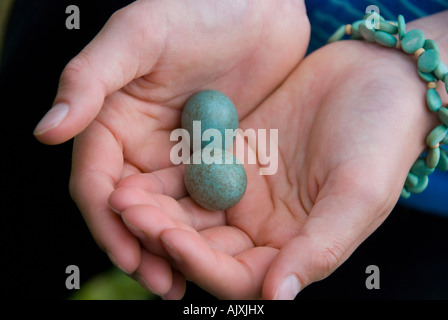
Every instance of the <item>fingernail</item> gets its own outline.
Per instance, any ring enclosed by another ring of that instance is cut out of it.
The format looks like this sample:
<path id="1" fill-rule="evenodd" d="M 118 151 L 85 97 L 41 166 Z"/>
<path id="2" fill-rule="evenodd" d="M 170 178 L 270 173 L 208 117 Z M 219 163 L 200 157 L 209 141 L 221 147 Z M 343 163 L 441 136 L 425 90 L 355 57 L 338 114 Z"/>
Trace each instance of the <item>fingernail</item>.
<path id="1" fill-rule="evenodd" d="M 284 280 L 280 286 L 279 286 L 275 295 L 274 300 L 292 300 L 296 297 L 299 292 L 301 288 L 300 284 L 296 276 L 294 275 L 288 275 Z"/>
<path id="2" fill-rule="evenodd" d="M 47 113 L 41 120 L 36 127 L 34 131 L 34 135 L 40 135 L 60 125 L 67 115 L 69 110 L 69 106 L 64 103 L 59 103 L 50 109 Z"/>
<path id="3" fill-rule="evenodd" d="M 177 250 L 169 243 L 165 237 L 161 236 L 161 239 L 164 244 L 165 244 L 165 248 L 167 252 L 176 263 L 182 263 L 182 259 Z"/>

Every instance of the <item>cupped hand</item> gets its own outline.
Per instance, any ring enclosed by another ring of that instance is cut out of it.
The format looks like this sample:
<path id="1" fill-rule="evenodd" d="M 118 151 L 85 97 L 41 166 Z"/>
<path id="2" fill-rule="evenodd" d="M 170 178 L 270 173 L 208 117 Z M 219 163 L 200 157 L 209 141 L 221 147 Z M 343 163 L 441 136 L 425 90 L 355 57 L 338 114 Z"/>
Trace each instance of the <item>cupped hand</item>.
<path id="1" fill-rule="evenodd" d="M 197 206 L 187 195 L 183 186 L 183 168 L 180 166 L 128 177 L 121 182 L 111 198 L 111 204 L 119 211 L 130 230 L 140 238 L 147 250 L 162 258 L 168 258 L 174 268 L 206 290 L 219 298 L 238 299 L 292 299 L 302 289 L 311 283 L 325 278 L 349 257 L 361 242 L 381 224 L 396 204 L 409 169 L 424 147 L 425 137 L 438 120 L 425 107 L 426 84 L 417 77 L 415 59 L 397 50 L 357 41 L 344 41 L 324 47 L 304 60 L 278 90 L 250 114 L 242 116 L 241 129 L 279 129 L 279 160 L 277 174 L 260 176 L 258 165 L 245 164 L 248 177 L 248 187 L 241 202 L 225 212 L 209 212 Z M 443 14 L 431 21 L 437 24 L 444 23 Z M 447 58 L 445 45 L 441 50 L 443 58 Z M 428 32 L 435 40 L 438 34 Z M 424 23 L 417 26 L 424 28 Z"/>
<path id="2" fill-rule="evenodd" d="M 70 185 L 71 193 L 98 244 L 123 271 L 133 274 L 141 264 L 150 260 L 163 266 L 164 261 L 140 248 L 140 242 L 127 229 L 119 216 L 109 208 L 108 199 L 118 181 L 129 174 L 154 171 L 171 166 L 169 151 L 174 142 L 169 141 L 170 132 L 179 126 L 180 110 L 186 99 L 193 93 L 205 88 L 213 88 L 228 94 L 238 106 L 239 117 L 244 117 L 254 110 L 269 94 L 275 90 L 304 56 L 309 38 L 309 26 L 303 2 L 299 0 L 283 1 L 216 1 L 140 0 L 116 12 L 92 42 L 69 63 L 62 74 L 54 106 L 35 129 L 35 135 L 41 141 L 48 144 L 62 143 L 76 135 L 73 153 L 73 164 Z M 165 294 L 172 284 L 150 283 L 156 293 Z M 137 277 L 152 278 L 137 271 Z M 171 275 L 178 280 L 183 278 L 177 275 Z"/>

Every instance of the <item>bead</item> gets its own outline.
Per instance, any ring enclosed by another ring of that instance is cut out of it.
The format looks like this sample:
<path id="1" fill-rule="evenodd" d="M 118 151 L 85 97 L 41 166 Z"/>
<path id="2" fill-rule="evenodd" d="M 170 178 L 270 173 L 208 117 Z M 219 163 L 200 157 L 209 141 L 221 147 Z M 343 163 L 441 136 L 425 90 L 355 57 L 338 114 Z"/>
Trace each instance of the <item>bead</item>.
<path id="1" fill-rule="evenodd" d="M 435 50 L 433 49 L 429 49 L 431 50 L 427 50 L 423 53 L 421 55 L 418 60 L 418 66 L 419 70 L 425 73 L 428 73 L 434 71 L 437 67 L 440 62 L 440 57 L 439 53 Z"/>
<path id="2" fill-rule="evenodd" d="M 442 104 L 440 96 L 436 90 L 434 89 L 428 89 L 427 92 L 426 97 L 427 105 L 430 111 L 433 112 L 437 111 L 441 108 Z"/>
<path id="3" fill-rule="evenodd" d="M 417 184 L 419 179 L 418 176 L 410 172 L 409 172 L 407 177 L 405 181 L 405 187 L 410 188 L 415 187 Z"/>
<path id="4" fill-rule="evenodd" d="M 433 73 L 423 73 L 419 70 L 417 68 L 417 72 L 421 79 L 427 82 L 433 82 L 437 79 L 436 78 Z"/>
<path id="5" fill-rule="evenodd" d="M 363 20 L 359 20 L 355 22 L 351 25 L 351 35 L 350 39 L 362 39 L 362 37 L 359 31 L 359 25 L 365 21 Z"/>
<path id="6" fill-rule="evenodd" d="M 404 199 L 409 199 L 411 195 L 411 193 L 405 188 L 403 188 L 401 192 L 401 197 Z"/>
<path id="7" fill-rule="evenodd" d="M 419 48 L 414 54 L 418 57 L 420 57 L 425 51 L 425 49 L 423 48 Z"/>
<path id="8" fill-rule="evenodd" d="M 439 148 L 440 147 L 440 143 L 438 143 L 432 146 L 430 146 L 430 150 L 431 149 Z"/>
<path id="9" fill-rule="evenodd" d="M 437 83 L 432 81 L 433 82 L 428 82 L 427 87 L 429 89 L 436 89 L 437 87 Z"/>
<path id="10" fill-rule="evenodd" d="M 415 187 L 411 188 L 407 188 L 409 192 L 417 194 L 423 192 L 426 188 L 428 184 L 429 180 L 428 176 L 420 176 L 417 184 Z"/>
<path id="11" fill-rule="evenodd" d="M 428 39 L 426 39 L 423 48 L 426 50 L 435 49 L 433 50 L 439 51 L 438 45 L 437 44 L 434 40 Z"/>
<path id="12" fill-rule="evenodd" d="M 445 107 L 438 109 L 438 116 L 441 122 L 446 126 L 448 126 L 448 109 Z"/>
<path id="13" fill-rule="evenodd" d="M 351 28 L 352 30 L 352 25 L 350 24 L 346 24 L 345 29 L 345 34 L 350 35 L 352 34 Z"/>
<path id="14" fill-rule="evenodd" d="M 445 84 L 445 88 L 448 95 L 448 72 L 445 76 L 444 80 Z"/>
<path id="15" fill-rule="evenodd" d="M 433 168 L 428 168 L 424 159 L 423 158 L 419 158 L 419 159 L 415 161 L 410 171 L 416 175 L 420 177 L 429 175 L 433 173 L 435 169 Z"/>
<path id="16" fill-rule="evenodd" d="M 424 34 L 421 30 L 417 29 L 413 29 L 406 33 L 402 39 L 401 40 L 401 47 L 402 49 L 405 53 L 412 54 L 417 50 L 423 46 L 425 42 L 425 38 Z"/>
<path id="17" fill-rule="evenodd" d="M 200 205 L 209 210 L 226 210 L 232 207 L 241 200 L 245 192 L 247 185 L 247 177 L 244 167 L 236 158 L 232 153 L 216 148 L 215 147 L 213 157 L 202 150 L 197 150 L 192 156 L 194 159 L 196 153 L 202 153 L 198 155 L 201 159 L 200 163 L 196 164 L 192 163 L 186 164 L 184 182 L 189 195 Z M 216 156 L 218 162 L 214 161 Z"/>
<path id="18" fill-rule="evenodd" d="M 445 76 L 448 72 L 448 67 L 442 62 L 440 62 L 436 69 L 433 72 L 437 79 L 441 81 L 444 81 Z"/>
<path id="19" fill-rule="evenodd" d="M 224 94 L 215 90 L 204 90 L 196 93 L 188 99 L 183 109 L 181 116 L 181 124 L 182 128 L 188 131 L 190 138 L 190 147 L 195 152 L 199 147 L 202 148 L 213 142 L 202 140 L 204 132 L 209 129 L 213 129 L 218 130 L 221 135 L 221 141 L 222 145 L 216 146 L 225 149 L 230 147 L 229 143 L 233 143 L 233 141 L 226 141 L 225 129 L 230 129 L 234 130 L 238 128 L 239 122 L 237 111 L 232 101 Z M 194 121 L 200 121 L 200 128 L 196 135 L 194 128 Z M 200 135 L 201 146 L 195 145 L 194 141 L 199 133 Z M 216 137 L 210 137 L 214 139 Z"/>
<path id="20" fill-rule="evenodd" d="M 375 31 L 372 27 L 372 29 L 368 29 L 365 22 L 359 25 L 359 31 L 361 35 L 366 41 L 374 43 L 375 41 Z"/>
<path id="21" fill-rule="evenodd" d="M 398 26 L 395 25 L 387 22 L 385 21 L 381 21 L 380 23 L 379 30 L 386 32 L 390 34 L 396 34 L 398 31 Z"/>
<path id="22" fill-rule="evenodd" d="M 440 148 L 436 148 L 432 149 L 429 149 L 426 156 L 426 164 L 428 168 L 436 168 L 437 164 L 438 165 L 440 158 Z"/>
<path id="23" fill-rule="evenodd" d="M 446 150 L 441 149 L 440 158 L 439 162 L 436 168 L 437 170 L 444 171 L 448 171 L 448 155 Z"/>
<path id="24" fill-rule="evenodd" d="M 429 148 L 430 147 L 434 146 L 440 143 L 448 134 L 448 127 L 442 124 L 433 129 L 429 134 L 426 139 L 426 144 Z"/>
<path id="25" fill-rule="evenodd" d="M 446 138 L 442 140 L 442 144 L 446 144 L 444 145 L 448 144 L 448 136 L 446 137 L 444 137 Z"/>
<path id="26" fill-rule="evenodd" d="M 346 32 L 345 29 L 345 25 L 343 25 L 339 27 L 328 40 L 328 44 L 329 43 L 335 42 L 341 40 L 344 36 Z"/>
<path id="27" fill-rule="evenodd" d="M 397 22 L 398 26 L 398 34 L 399 40 L 402 40 L 406 33 L 406 27 L 405 20 L 403 15 L 399 15 L 398 18 Z"/>
<path id="28" fill-rule="evenodd" d="M 395 46 L 397 41 L 395 37 L 389 33 L 382 31 L 376 31 L 374 34 L 375 41 L 379 44 L 388 47 L 393 47 Z"/>

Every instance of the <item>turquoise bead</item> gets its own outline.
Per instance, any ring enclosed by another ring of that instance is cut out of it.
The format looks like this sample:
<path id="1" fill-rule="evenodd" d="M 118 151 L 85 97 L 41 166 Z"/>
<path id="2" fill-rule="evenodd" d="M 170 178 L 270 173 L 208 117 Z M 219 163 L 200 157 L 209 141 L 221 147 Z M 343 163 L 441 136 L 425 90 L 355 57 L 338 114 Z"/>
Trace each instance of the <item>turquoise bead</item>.
<path id="1" fill-rule="evenodd" d="M 401 40 L 401 47 L 404 52 L 409 54 L 413 54 L 417 49 L 422 48 L 425 42 L 425 38 L 424 34 L 421 30 L 417 29 L 413 29 L 406 33 L 404 36 Z"/>
<path id="2" fill-rule="evenodd" d="M 397 41 L 395 37 L 389 33 L 382 31 L 376 31 L 374 34 L 375 41 L 379 44 L 388 47 L 393 47 L 395 46 Z"/>
<path id="3" fill-rule="evenodd" d="M 409 199 L 411 195 L 411 193 L 404 187 L 403 189 L 402 187 L 401 196 L 404 199 Z"/>
<path id="4" fill-rule="evenodd" d="M 438 116 L 440 120 L 444 125 L 448 127 L 448 109 L 445 107 L 438 109 Z"/>
<path id="5" fill-rule="evenodd" d="M 428 89 L 427 92 L 426 97 L 427 105 L 431 112 L 433 112 L 437 111 L 441 108 L 442 104 L 442 102 L 439 94 L 436 89 L 430 88 L 432 89 Z"/>
<path id="6" fill-rule="evenodd" d="M 426 156 L 426 164 L 428 168 L 436 168 L 437 164 L 438 165 L 440 158 L 440 148 L 432 148 L 434 149 L 429 149 Z"/>
<path id="7" fill-rule="evenodd" d="M 420 176 L 417 184 L 415 187 L 411 188 L 407 188 L 409 192 L 417 194 L 423 192 L 426 188 L 428 184 L 429 180 L 428 176 Z"/>
<path id="8" fill-rule="evenodd" d="M 415 187 L 417 184 L 419 179 L 418 176 L 410 172 L 409 172 L 405 182 L 405 187 L 410 188 Z"/>
<path id="9" fill-rule="evenodd" d="M 398 24 L 398 36 L 400 40 L 402 40 L 406 33 L 406 27 L 405 20 L 403 15 L 399 15 L 398 18 L 397 22 Z"/>
<path id="10" fill-rule="evenodd" d="M 439 52 L 433 49 L 428 49 L 430 50 L 427 50 L 421 54 L 418 60 L 418 68 L 421 72 L 426 73 L 432 72 L 436 69 L 440 62 L 440 57 Z"/>
<path id="11" fill-rule="evenodd" d="M 444 171 L 448 171 L 448 155 L 446 150 L 441 149 L 440 158 L 439 162 L 436 168 L 437 170 Z"/>
<path id="12" fill-rule="evenodd" d="M 448 72 L 445 76 L 444 80 L 445 84 L 445 88 L 448 95 Z"/>
<path id="13" fill-rule="evenodd" d="M 368 29 L 366 25 L 366 23 L 365 21 L 359 25 L 359 31 L 361 35 L 366 41 L 374 43 L 375 41 L 375 30 L 373 29 Z"/>
<path id="14" fill-rule="evenodd" d="M 396 34 L 398 31 L 398 26 L 385 21 L 381 21 L 380 24 L 379 30 L 386 32 L 390 34 Z"/>
<path id="15" fill-rule="evenodd" d="M 341 40 L 344 36 L 346 32 L 345 33 L 345 29 L 346 25 L 343 25 L 339 27 L 328 40 L 328 44 L 329 43 L 335 42 Z"/>
<path id="16" fill-rule="evenodd" d="M 357 40 L 362 38 L 361 33 L 360 35 L 359 28 L 360 24 L 364 22 L 364 20 L 359 20 L 355 22 L 352 25 L 351 30 L 351 34 L 352 32 L 350 39 L 352 39 Z"/>
<path id="17" fill-rule="evenodd" d="M 446 137 L 442 140 L 442 144 L 447 145 L 448 145 L 448 136 Z"/>
<path id="18" fill-rule="evenodd" d="M 200 164 L 191 163 L 186 165 L 185 170 L 185 185 L 188 193 L 195 202 L 204 208 L 212 211 L 229 209 L 238 203 L 244 195 L 247 185 L 247 178 L 245 170 L 243 166 L 236 158 L 233 154 L 223 150 L 215 148 L 212 156 L 206 152 L 201 152 L 204 150 L 197 150 L 191 157 L 195 158 L 195 153 L 202 153 L 199 156 L 201 160 Z M 212 162 L 214 157 L 222 160 L 216 163 Z"/>
<path id="19" fill-rule="evenodd" d="M 428 168 L 424 159 L 423 158 L 419 158 L 419 159 L 415 161 L 410 171 L 419 177 L 429 175 L 433 173 L 435 169 L 433 168 Z"/>
<path id="20" fill-rule="evenodd" d="M 227 96 L 220 92 L 215 90 L 203 90 L 190 97 L 184 107 L 181 117 L 181 124 L 183 129 L 187 130 L 190 136 L 191 142 L 190 146 L 193 150 L 193 122 L 196 121 L 200 121 L 201 127 L 201 138 L 201 148 L 204 148 L 211 141 L 202 141 L 202 134 L 208 129 L 215 129 L 219 131 L 221 135 L 222 145 L 217 147 L 220 147 L 226 149 L 231 146 L 225 145 L 225 129 L 230 129 L 234 130 L 238 128 L 239 122 L 237 111 L 232 101 Z M 199 137 L 194 137 L 196 140 Z"/>
<path id="21" fill-rule="evenodd" d="M 428 82 L 433 82 L 437 79 L 436 78 L 433 73 L 423 73 L 419 70 L 417 68 L 417 72 L 420 78 L 425 81 Z"/>
<path id="22" fill-rule="evenodd" d="M 423 47 L 426 50 L 435 49 L 433 50 L 439 51 L 438 45 L 437 44 L 434 40 L 430 39 L 426 39 Z"/>
<path id="23" fill-rule="evenodd" d="M 448 134 L 448 127 L 442 124 L 433 129 L 428 135 L 426 139 L 426 144 L 429 148 L 430 147 L 434 146 L 441 142 Z"/>
<path id="24" fill-rule="evenodd" d="M 437 67 L 433 72 L 437 79 L 441 81 L 444 81 L 446 73 L 447 75 L 448 73 L 448 67 L 442 62 L 440 62 Z"/>

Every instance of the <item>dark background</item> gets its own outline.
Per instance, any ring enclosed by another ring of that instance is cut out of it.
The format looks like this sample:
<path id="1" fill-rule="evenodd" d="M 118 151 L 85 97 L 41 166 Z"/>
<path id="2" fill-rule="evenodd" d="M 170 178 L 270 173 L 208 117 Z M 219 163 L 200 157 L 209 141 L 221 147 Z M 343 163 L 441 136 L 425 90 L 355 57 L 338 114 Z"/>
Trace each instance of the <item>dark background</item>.
<path id="1" fill-rule="evenodd" d="M 45 146 L 35 140 L 32 133 L 36 124 L 51 106 L 56 93 L 59 76 L 65 64 L 83 48 L 97 33 L 112 13 L 131 1 L 61 1 L 48 0 L 30 1 L 16 0 L 10 20 L 0 67 L 0 91 L 2 154 L 2 201 L 1 260 L 3 281 L 0 286 L 4 297 L 11 299 L 66 299 L 71 293 L 65 286 L 65 268 L 72 263 L 80 268 L 82 283 L 98 273 L 111 269 L 111 264 L 104 253 L 96 246 L 79 212 L 69 196 L 68 188 L 71 160 L 71 141 L 59 146 Z M 328 278 L 307 288 L 299 295 L 297 299 L 448 299 L 448 219 L 430 214 L 397 207 L 383 225 L 354 252 L 353 256 Z M 67 30 L 65 26 L 65 9 L 70 4 L 78 5 L 81 13 L 81 30 Z M 365 272 L 367 265 L 377 265 L 380 269 L 380 290 L 367 290 L 365 286 L 367 276 Z M 213 299 L 209 295 L 190 284 L 185 299 Z"/>

